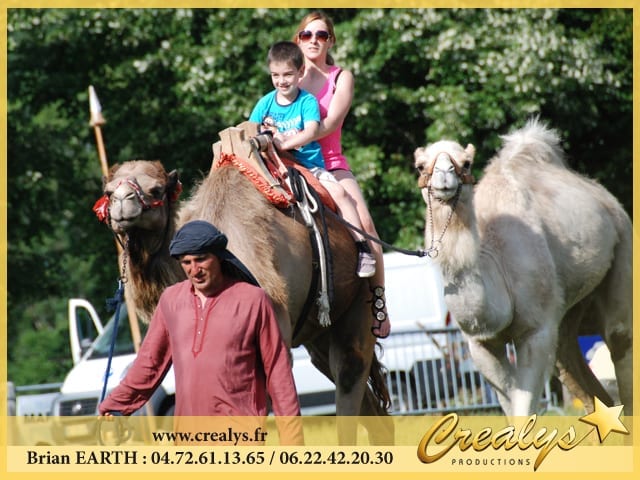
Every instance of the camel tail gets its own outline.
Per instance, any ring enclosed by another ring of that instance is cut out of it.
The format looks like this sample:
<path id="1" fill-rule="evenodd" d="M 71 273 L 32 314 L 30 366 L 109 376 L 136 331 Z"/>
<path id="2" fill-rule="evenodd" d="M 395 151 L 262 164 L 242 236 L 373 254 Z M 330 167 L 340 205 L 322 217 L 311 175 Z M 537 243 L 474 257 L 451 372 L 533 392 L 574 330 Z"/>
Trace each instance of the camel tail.
<path id="1" fill-rule="evenodd" d="M 374 356 L 371 365 L 369 378 L 369 382 L 368 382 L 374 396 L 378 403 L 378 407 L 386 413 L 391 405 L 391 401 L 385 378 L 386 369 L 378 359 L 376 354 Z"/>
<path id="2" fill-rule="evenodd" d="M 557 131 L 550 128 L 538 118 L 534 117 L 528 121 L 525 126 L 509 134 L 500 136 L 504 143 L 503 147 L 498 156 L 502 161 L 511 163 L 532 162 L 547 164 L 554 164 L 561 167 L 567 167 L 564 153 L 561 147 L 561 140 Z"/>

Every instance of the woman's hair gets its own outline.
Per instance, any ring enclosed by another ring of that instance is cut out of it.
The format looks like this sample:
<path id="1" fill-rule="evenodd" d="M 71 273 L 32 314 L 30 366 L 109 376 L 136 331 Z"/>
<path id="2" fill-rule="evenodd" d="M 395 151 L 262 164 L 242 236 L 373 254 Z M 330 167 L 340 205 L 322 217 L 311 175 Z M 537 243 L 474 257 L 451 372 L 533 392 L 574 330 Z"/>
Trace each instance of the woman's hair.
<path id="1" fill-rule="evenodd" d="M 317 20 L 323 21 L 327 25 L 327 30 L 333 40 L 333 45 L 337 45 L 337 39 L 335 35 L 334 24 L 330 17 L 321 11 L 313 11 L 306 15 L 299 24 L 293 36 L 293 40 L 295 43 L 299 43 L 298 33 L 303 30 L 310 23 Z M 335 64 L 334 60 L 329 52 L 327 52 L 326 64 L 333 65 Z"/>

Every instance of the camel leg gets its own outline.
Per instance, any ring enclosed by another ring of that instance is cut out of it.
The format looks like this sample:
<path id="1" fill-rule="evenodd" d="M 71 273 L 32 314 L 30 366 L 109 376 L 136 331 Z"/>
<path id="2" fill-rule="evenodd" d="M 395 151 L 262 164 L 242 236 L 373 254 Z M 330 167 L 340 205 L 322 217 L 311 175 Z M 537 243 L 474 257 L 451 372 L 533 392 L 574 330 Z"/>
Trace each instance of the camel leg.
<path id="1" fill-rule="evenodd" d="M 620 400 L 624 407 L 624 411 L 625 415 L 629 416 L 633 415 L 633 371 L 632 366 L 633 358 L 632 345 L 624 346 L 624 342 L 629 341 L 629 337 L 625 335 L 623 341 L 617 341 L 616 335 L 610 335 L 607 344 L 610 350 L 615 370 Z"/>
<path id="2" fill-rule="evenodd" d="M 584 358 L 581 363 L 577 357 L 582 355 L 577 339 L 567 338 L 560 341 L 558 349 L 557 367 L 559 372 L 558 377 L 571 393 L 583 403 L 584 407 L 587 412 L 594 412 L 594 406 L 593 397 L 596 396 L 604 403 L 609 406 L 613 405 L 613 400 L 593 374 L 584 360 Z"/>
<path id="3" fill-rule="evenodd" d="M 394 443 L 394 426 L 393 421 L 386 411 L 380 407 L 380 402 L 369 388 L 366 387 L 360 409 L 360 419 L 367 430 L 371 444 L 376 445 L 389 445 Z M 329 364 L 329 357 L 330 339 L 328 334 L 316 338 L 311 342 L 305 344 L 305 347 L 309 353 L 314 366 L 329 379 L 335 383 Z M 350 428 L 355 430 L 356 426 L 352 424 Z"/>
<path id="4" fill-rule="evenodd" d="M 335 384 L 335 381 L 330 369 L 328 352 L 330 343 L 328 335 L 323 335 L 306 344 L 305 347 L 309 353 L 313 365 L 331 381 Z M 360 411 L 360 415 L 364 417 L 379 416 L 389 416 L 387 411 L 381 407 L 380 402 L 369 388 L 366 388 Z M 388 428 L 386 428 L 387 433 L 383 433 L 383 438 L 388 438 Z M 381 364 L 376 361 L 376 365 L 372 365 L 372 370 Z M 363 423 L 367 424 L 367 419 L 363 417 Z M 386 444 L 387 440 L 383 440 L 383 443 L 374 443 L 377 444 Z"/>
<path id="5" fill-rule="evenodd" d="M 391 416 L 389 416 L 387 410 L 390 400 L 385 379 L 385 370 L 382 364 L 378 361 L 377 357 L 373 357 L 370 369 L 369 379 L 374 389 L 379 391 L 374 395 L 371 389 L 367 387 L 363 401 L 361 411 L 361 417 L 362 423 L 367 430 L 371 445 L 393 445 L 395 442 L 395 425 Z"/>
<path id="6" fill-rule="evenodd" d="M 507 356 L 505 344 L 500 342 L 482 342 L 469 338 L 469 345 L 470 353 L 475 364 L 491 385 L 495 388 L 500 403 L 507 417 L 529 416 L 537 411 L 537 406 L 543 390 L 545 381 L 552 371 L 555 354 L 556 335 L 549 329 L 544 329 L 519 339 L 516 343 L 517 360 L 515 365 L 510 362 Z"/>
<path id="7" fill-rule="evenodd" d="M 283 305 L 273 303 L 274 309 L 280 330 L 284 341 L 288 349 L 291 349 L 292 345 L 292 327 L 287 307 Z"/>
<path id="8" fill-rule="evenodd" d="M 599 326 L 599 331 L 605 342 L 611 354 L 611 359 L 614 365 L 620 400 L 624 407 L 625 415 L 633 415 L 633 324 L 632 301 L 632 267 L 628 260 L 631 256 L 630 240 L 625 238 L 619 246 L 612 267 L 597 289 L 592 295 L 594 299 L 590 313 L 596 320 Z M 620 253 L 626 249 L 628 253 Z"/>
<path id="9" fill-rule="evenodd" d="M 327 333 L 320 336 L 316 337 L 310 342 L 305 342 L 304 346 L 310 355 L 312 364 L 331 381 L 336 382 L 332 376 L 329 366 L 328 356 L 329 346 L 329 334 Z"/>
<path id="10" fill-rule="evenodd" d="M 515 381 L 512 394 L 512 410 L 514 416 L 528 416 L 537 412 L 539 403 L 546 381 L 552 373 L 556 358 L 558 331 L 552 324 L 514 340 L 517 358 L 515 372 Z M 548 314 L 546 318 L 554 318 Z"/>
<path id="11" fill-rule="evenodd" d="M 513 387 L 515 375 L 515 371 L 507 356 L 505 344 L 501 342 L 482 342 L 472 337 L 467 337 L 467 341 L 469 346 L 469 352 L 474 364 L 480 372 L 496 391 L 500 404 L 506 416 L 512 416 L 512 406 L 511 391 Z"/>
<path id="12" fill-rule="evenodd" d="M 368 388 L 364 395 L 361 417 L 362 424 L 367 430 L 371 445 L 395 445 L 395 425 L 392 417 L 386 411 L 381 413 L 377 400 Z"/>
<path id="13" fill-rule="evenodd" d="M 609 395 L 590 369 L 580 349 L 578 338 L 583 320 L 586 313 L 592 310 L 592 303 L 588 299 L 584 299 L 572 308 L 564 317 L 560 327 L 559 342 L 557 353 L 557 364 L 559 371 L 559 378 L 572 394 L 582 402 L 588 412 L 592 412 L 594 408 L 593 397 L 596 396 L 609 406 L 613 405 L 613 401 Z"/>
<path id="14" fill-rule="evenodd" d="M 356 418 L 349 417 L 359 416 L 364 395 L 367 388 L 367 382 L 371 361 L 366 355 L 367 352 L 343 345 L 336 345 L 337 342 L 332 342 L 329 358 L 331 370 L 336 380 L 336 406 L 338 433 L 338 440 L 341 445 L 357 445 L 357 437 Z"/>
<path id="15" fill-rule="evenodd" d="M 602 306 L 592 310 L 605 322 L 603 336 L 611 355 L 611 359 L 614 365 L 616 380 L 620 402 L 623 406 L 623 414 L 628 423 L 633 413 L 633 349 L 632 322 L 631 281 L 624 285 L 618 284 L 619 290 L 607 297 L 608 302 L 603 302 Z M 627 436 L 624 441 L 626 445 L 632 443 L 632 436 Z M 601 397 L 602 402 L 606 401 Z M 630 289 L 625 292 L 625 288 Z M 629 295 L 625 298 L 625 293 Z"/>
<path id="16" fill-rule="evenodd" d="M 359 294 L 360 301 L 356 300 L 337 322 L 331 332 L 331 341 L 329 353 L 329 365 L 336 384 L 336 406 L 339 444 L 355 445 L 357 440 L 357 431 L 353 416 L 359 416 L 365 393 L 368 389 L 367 383 L 371 367 L 375 344 L 375 338 L 370 332 L 369 326 L 367 305 L 364 299 L 365 288 L 361 288 Z"/>

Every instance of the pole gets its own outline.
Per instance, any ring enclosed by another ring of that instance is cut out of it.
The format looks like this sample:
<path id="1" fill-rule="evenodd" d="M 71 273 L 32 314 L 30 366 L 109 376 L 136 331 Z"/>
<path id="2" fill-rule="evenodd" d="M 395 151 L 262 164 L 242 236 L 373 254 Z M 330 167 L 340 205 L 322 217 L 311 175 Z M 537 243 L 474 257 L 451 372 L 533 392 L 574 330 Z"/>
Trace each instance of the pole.
<path id="1" fill-rule="evenodd" d="M 93 127 L 95 135 L 99 157 L 104 178 L 108 177 L 108 163 L 101 130 L 101 126 L 106 123 L 101 111 L 101 106 L 93 86 L 89 86 L 89 90 L 90 112 L 91 116 L 89 124 Z M 135 352 L 137 353 L 139 349 L 141 341 L 141 335 L 136 313 L 135 306 L 132 301 L 125 294 L 125 301 L 128 314 L 130 328 Z M 118 242 L 115 242 L 119 258 L 122 248 Z"/>
<path id="2" fill-rule="evenodd" d="M 90 111 L 91 116 L 89 124 L 94 128 L 99 157 L 104 178 L 108 177 L 108 163 L 106 153 L 102 136 L 101 127 L 105 122 L 101 112 L 101 106 L 94 88 L 90 84 L 89 89 Z M 124 295 L 129 320 L 129 324 L 135 353 L 139 351 L 141 340 L 140 330 L 135 307 L 131 299 Z M 144 437 L 149 440 L 150 436 L 149 432 L 154 430 L 153 423 L 153 410 L 151 405 L 148 401 L 145 406 L 147 417 L 147 427 L 143 433 Z M 119 258 L 122 251 L 120 243 L 115 241 L 118 257 Z"/>

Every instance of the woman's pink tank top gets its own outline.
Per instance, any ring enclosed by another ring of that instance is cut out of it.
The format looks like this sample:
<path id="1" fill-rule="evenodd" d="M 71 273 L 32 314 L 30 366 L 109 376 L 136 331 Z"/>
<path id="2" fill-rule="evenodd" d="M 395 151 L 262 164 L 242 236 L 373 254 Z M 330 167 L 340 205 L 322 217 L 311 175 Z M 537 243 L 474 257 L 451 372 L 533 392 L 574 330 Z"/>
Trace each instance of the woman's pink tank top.
<path id="1" fill-rule="evenodd" d="M 347 160 L 342 154 L 341 141 L 341 136 L 342 124 L 340 124 L 336 130 L 329 135 L 318 140 L 321 148 L 325 163 L 325 168 L 330 171 L 339 169 L 350 170 Z M 336 80 L 342 68 L 331 65 L 328 78 L 326 83 L 316 96 L 319 103 L 321 119 L 327 118 L 328 110 L 336 88 Z"/>

